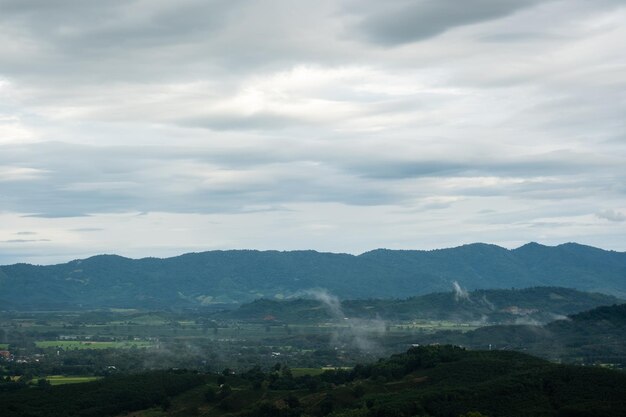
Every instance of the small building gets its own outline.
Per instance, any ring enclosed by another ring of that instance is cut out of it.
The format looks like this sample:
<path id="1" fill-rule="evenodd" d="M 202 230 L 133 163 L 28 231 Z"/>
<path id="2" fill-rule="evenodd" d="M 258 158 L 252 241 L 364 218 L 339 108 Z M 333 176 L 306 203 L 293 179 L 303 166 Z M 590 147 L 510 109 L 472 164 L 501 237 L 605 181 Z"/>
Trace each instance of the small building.
<path id="1" fill-rule="evenodd" d="M 10 351 L 6 350 L 0 350 L 0 358 L 2 358 L 6 360 L 10 360 L 11 359 L 11 355 Z"/>

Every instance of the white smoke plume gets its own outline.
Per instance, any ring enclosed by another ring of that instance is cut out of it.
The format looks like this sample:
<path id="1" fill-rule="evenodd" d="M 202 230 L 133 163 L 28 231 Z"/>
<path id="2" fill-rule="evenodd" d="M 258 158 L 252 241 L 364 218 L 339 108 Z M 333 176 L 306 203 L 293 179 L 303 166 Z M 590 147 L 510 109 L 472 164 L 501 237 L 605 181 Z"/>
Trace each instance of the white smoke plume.
<path id="1" fill-rule="evenodd" d="M 457 281 L 453 281 L 452 286 L 453 284 L 454 296 L 456 301 L 465 300 L 469 300 L 469 294 L 467 290 L 463 289 Z"/>
<path id="2" fill-rule="evenodd" d="M 333 318 L 339 320 L 340 320 L 346 317 L 341 307 L 341 303 L 339 299 L 335 296 L 331 294 L 325 289 L 311 289 L 303 291 L 303 293 L 308 296 L 316 300 L 321 302 L 326 308 Z"/>
<path id="3" fill-rule="evenodd" d="M 364 352 L 373 352 L 380 349 L 375 339 L 383 335 L 386 330 L 386 323 L 380 319 L 368 320 L 357 318 L 348 318 L 342 309 L 340 300 L 325 289 L 310 289 L 302 293 L 322 303 L 334 320 L 339 324 L 346 326 L 333 334 L 332 340 L 333 344 L 349 344 Z"/>
<path id="4" fill-rule="evenodd" d="M 483 296 L 480 301 L 482 304 L 487 306 L 490 310 L 495 311 L 496 309 L 495 305 L 488 300 L 486 295 L 483 295 Z"/>
<path id="5" fill-rule="evenodd" d="M 555 321 L 560 320 L 571 321 L 570 317 L 569 317 L 565 315 L 557 314 L 553 313 L 549 313 L 550 319 L 550 321 Z"/>
<path id="6" fill-rule="evenodd" d="M 366 320 L 355 318 L 349 320 L 349 327 L 351 337 L 352 335 L 351 343 L 363 352 L 373 352 L 381 349 L 375 339 L 381 337 L 385 334 L 387 325 L 382 319 Z"/>
<path id="7" fill-rule="evenodd" d="M 530 317 L 517 317 L 514 321 L 515 326 L 516 325 L 523 325 L 540 327 L 543 323 Z"/>

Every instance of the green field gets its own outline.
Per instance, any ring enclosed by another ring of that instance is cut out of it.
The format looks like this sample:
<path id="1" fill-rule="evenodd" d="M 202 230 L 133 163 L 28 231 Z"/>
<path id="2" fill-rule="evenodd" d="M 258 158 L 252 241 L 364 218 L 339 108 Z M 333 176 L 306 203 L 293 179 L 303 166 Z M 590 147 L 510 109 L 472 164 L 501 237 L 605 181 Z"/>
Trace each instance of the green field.
<path id="1" fill-rule="evenodd" d="M 4 350 L 8 349 L 8 346 L 10 345 L 6 344 L 0 343 L 0 350 Z"/>
<path id="2" fill-rule="evenodd" d="M 292 375 L 295 377 L 298 377 L 307 375 L 314 376 L 322 374 L 325 370 L 326 369 L 318 368 L 291 368 Z"/>
<path id="3" fill-rule="evenodd" d="M 118 341 L 110 342 L 88 341 L 37 341 L 36 346 L 40 348 L 58 348 L 66 350 L 77 349 L 119 349 L 117 348 L 126 349 L 134 347 L 139 348 L 145 348 L 153 346 L 150 342 L 144 341 Z"/>
<path id="4" fill-rule="evenodd" d="M 101 377 L 91 376 L 72 376 L 56 375 L 53 375 L 45 377 L 52 386 L 57 385 L 70 384 L 90 382 L 96 380 L 101 379 Z"/>
<path id="5" fill-rule="evenodd" d="M 353 367 L 323 367 L 321 368 L 292 368 L 290 369 L 294 377 L 298 377 L 307 375 L 314 376 L 320 375 L 326 371 L 337 370 L 349 370 Z"/>

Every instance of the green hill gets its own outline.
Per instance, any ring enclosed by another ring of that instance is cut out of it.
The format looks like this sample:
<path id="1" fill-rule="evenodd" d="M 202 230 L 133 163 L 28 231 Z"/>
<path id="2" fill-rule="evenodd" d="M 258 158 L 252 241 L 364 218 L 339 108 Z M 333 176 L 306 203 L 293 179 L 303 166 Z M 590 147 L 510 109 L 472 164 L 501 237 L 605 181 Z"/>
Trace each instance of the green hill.
<path id="1" fill-rule="evenodd" d="M 503 417 L 614 417 L 626 415 L 626 374 L 606 369 L 555 364 L 520 353 L 496 351 L 469 351 L 453 346 L 412 347 L 406 352 L 375 363 L 358 365 L 352 369 L 328 371 L 317 375 L 294 376 L 289 368 L 278 366 L 268 371 L 254 368 L 240 375 L 198 375 L 175 372 L 165 372 L 106 378 L 98 382 L 52 387 L 22 388 L 0 391 L 0 408 L 6 417 L 28 416 L 32 417 L 63 416 L 69 417 L 131 415 L 135 417 L 200 416 L 292 417 L 297 416 L 368 417 L 407 417 L 412 416 L 441 417 L 476 416 Z"/>
<path id="2" fill-rule="evenodd" d="M 565 319 L 553 321 L 543 326 L 529 325 L 507 325 L 487 326 L 467 333 L 447 332 L 424 337 L 419 341 L 423 343 L 452 343 L 474 348 L 485 348 L 491 345 L 495 349 L 510 349 L 527 352 L 554 360 L 579 363 L 614 364 L 622 367 L 626 366 L 626 303 L 621 305 L 605 306 L 572 315 Z"/>
<path id="3" fill-rule="evenodd" d="M 340 306 L 344 315 L 351 318 L 378 318 L 395 321 L 416 320 L 422 319 L 467 322 L 515 323 L 524 322 L 549 322 L 558 317 L 580 312 L 600 306 L 615 304 L 623 301 L 615 297 L 597 293 L 588 293 L 566 288 L 548 287 L 535 287 L 519 290 L 477 290 L 459 295 L 454 292 L 436 293 L 402 299 L 343 300 Z M 333 313 L 320 301 L 309 299 L 298 299 L 283 301 L 261 299 L 242 305 L 236 310 L 221 314 L 222 317 L 253 321 L 271 316 L 276 320 L 289 323 L 318 322 L 334 319 Z"/>
<path id="4" fill-rule="evenodd" d="M 494 245 L 472 244 L 450 249 L 427 251 L 397 250 L 375 250 L 358 256 L 310 251 L 295 251 L 287 252 L 242 250 L 193 253 L 165 259 L 149 258 L 135 260 L 111 255 L 102 255 L 57 265 L 42 266 L 19 264 L 0 267 L 0 305 L 4 309 L 57 309 L 113 307 L 134 308 L 207 307 L 246 302 L 259 298 L 277 298 L 293 296 L 312 288 L 324 288 L 343 299 L 396 298 L 450 290 L 455 280 L 468 290 L 494 288 L 524 288 L 536 286 L 559 286 L 626 297 L 626 253 L 609 251 L 576 244 L 567 244 L 551 247 L 531 243 L 511 251 Z"/>

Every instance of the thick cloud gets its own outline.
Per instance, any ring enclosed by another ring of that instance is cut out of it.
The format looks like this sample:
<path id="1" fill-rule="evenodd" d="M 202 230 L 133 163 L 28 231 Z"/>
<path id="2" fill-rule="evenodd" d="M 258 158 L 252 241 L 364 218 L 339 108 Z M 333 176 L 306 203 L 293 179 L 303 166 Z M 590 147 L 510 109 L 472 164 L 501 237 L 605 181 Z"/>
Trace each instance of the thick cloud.
<path id="1" fill-rule="evenodd" d="M 622 1 L 404 1 L 197 1 L 109 1 L 105 2 L 0 0 L 0 223 L 0 261 L 31 260 L 46 262 L 102 252 L 117 252 L 132 256 L 173 254 L 181 251 L 231 247 L 304 248 L 356 252 L 377 247 L 440 247 L 480 240 L 512 246 L 532 240 L 548 243 L 575 241 L 624 250 L 626 201 L 626 92 L 625 29 L 626 9 Z"/>
<path id="2" fill-rule="evenodd" d="M 385 2 L 371 2 L 371 10 L 366 10 L 357 25 L 357 30 L 370 40 L 377 43 L 395 45 L 418 41 L 432 37 L 459 26 L 468 25 L 503 17 L 540 2 L 536 0 L 469 0 L 462 3 L 452 0 L 394 0 Z M 358 6 L 359 11 L 363 10 Z"/>
<path id="3" fill-rule="evenodd" d="M 626 214 L 623 213 L 618 211 L 612 210 L 603 210 L 599 212 L 598 211 L 597 215 L 599 218 L 611 221 L 612 222 L 621 222 L 626 221 Z"/>

